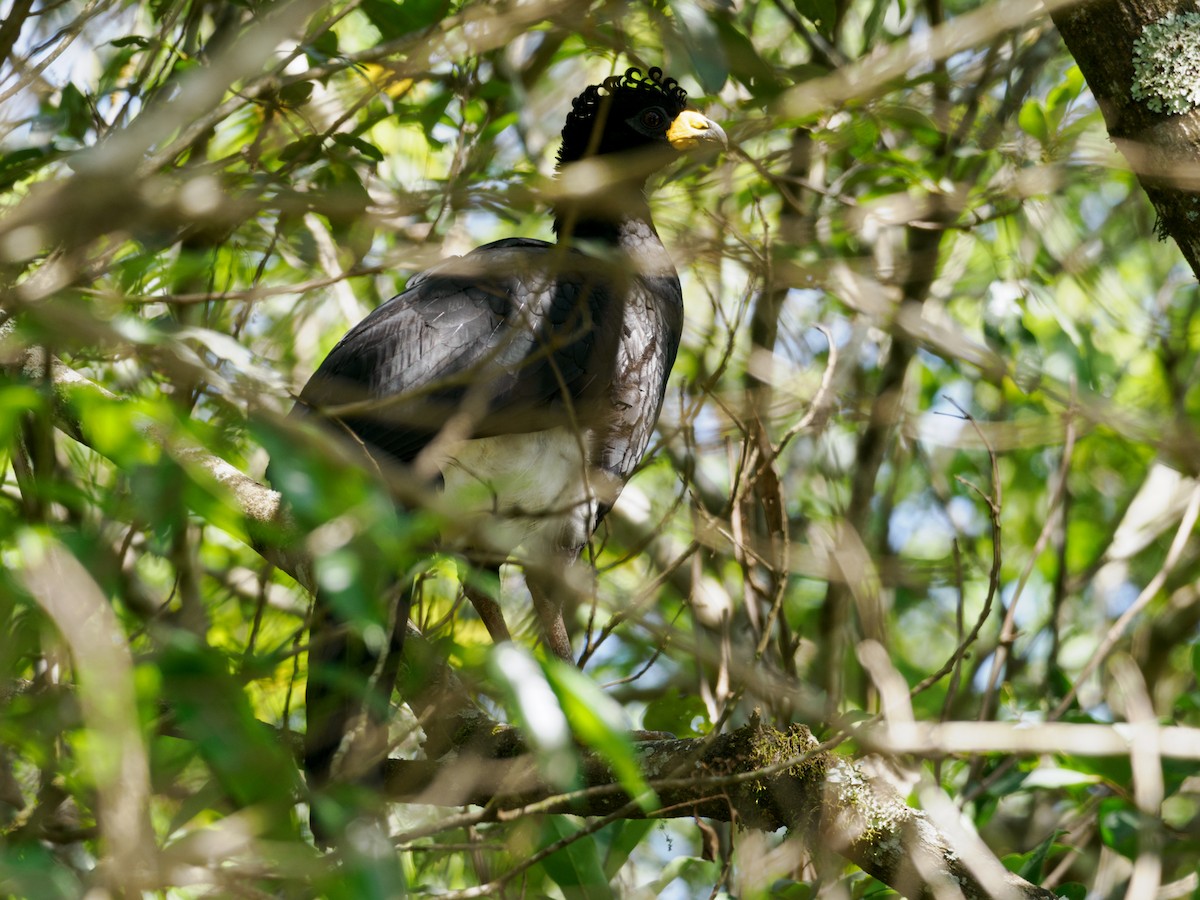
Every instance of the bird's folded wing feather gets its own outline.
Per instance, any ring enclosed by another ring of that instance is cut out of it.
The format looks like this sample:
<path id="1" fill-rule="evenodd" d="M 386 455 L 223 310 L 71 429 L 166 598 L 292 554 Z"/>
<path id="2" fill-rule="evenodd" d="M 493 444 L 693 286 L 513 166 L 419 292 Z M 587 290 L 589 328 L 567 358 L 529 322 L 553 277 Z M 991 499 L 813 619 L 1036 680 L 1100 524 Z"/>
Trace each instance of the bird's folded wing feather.
<path id="1" fill-rule="evenodd" d="M 456 411 L 476 416 L 475 432 L 537 430 L 567 421 L 572 399 L 580 397 L 599 373 L 589 369 L 614 294 L 601 276 L 583 264 L 587 257 L 552 244 L 526 239 L 510 239 L 485 246 L 415 276 L 405 291 L 380 306 L 348 333 L 330 353 L 300 395 L 297 409 L 331 415 L 345 423 L 359 438 L 404 463 L 413 460 Z"/>

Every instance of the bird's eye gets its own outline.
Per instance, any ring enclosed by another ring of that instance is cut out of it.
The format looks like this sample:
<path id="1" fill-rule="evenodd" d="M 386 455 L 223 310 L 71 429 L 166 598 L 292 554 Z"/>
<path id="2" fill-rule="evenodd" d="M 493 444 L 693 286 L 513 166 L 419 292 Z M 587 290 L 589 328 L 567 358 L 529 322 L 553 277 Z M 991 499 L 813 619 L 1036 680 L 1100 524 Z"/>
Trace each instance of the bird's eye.
<path id="1" fill-rule="evenodd" d="M 661 110 L 655 109 L 651 109 L 642 113 L 641 118 L 641 122 L 644 127 L 651 130 L 660 130 L 666 123 L 666 116 Z"/>

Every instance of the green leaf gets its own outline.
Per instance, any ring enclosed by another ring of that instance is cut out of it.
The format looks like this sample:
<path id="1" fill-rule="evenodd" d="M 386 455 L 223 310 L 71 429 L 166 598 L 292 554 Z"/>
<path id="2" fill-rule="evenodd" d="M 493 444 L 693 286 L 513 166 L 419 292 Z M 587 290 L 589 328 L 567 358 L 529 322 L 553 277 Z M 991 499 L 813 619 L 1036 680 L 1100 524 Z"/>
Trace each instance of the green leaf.
<path id="1" fill-rule="evenodd" d="M 197 757 L 197 747 L 193 742 L 172 736 L 156 735 L 151 738 L 149 745 L 151 768 L 155 781 L 155 790 L 167 791 L 181 777 L 186 767 Z"/>
<path id="2" fill-rule="evenodd" d="M 1056 894 L 1064 900 L 1084 900 L 1089 895 L 1089 891 L 1086 885 L 1075 882 L 1059 884 L 1055 889 Z"/>
<path id="3" fill-rule="evenodd" d="M 1078 66 L 1071 66 L 1066 72 L 1063 82 L 1050 91 L 1046 96 L 1045 106 L 1048 119 L 1052 124 L 1054 132 L 1058 129 L 1072 102 L 1078 98 L 1082 92 L 1084 85 L 1084 81 Z"/>
<path id="4" fill-rule="evenodd" d="M 758 100 L 769 100 L 778 95 L 787 84 L 762 56 L 751 40 L 730 20 L 722 16 L 712 16 L 713 20 L 719 33 L 722 49 L 731 74 L 748 87 Z"/>
<path id="5" fill-rule="evenodd" d="M 68 82 L 62 89 L 59 106 L 60 113 L 65 117 L 64 131 L 72 137 L 82 142 L 92 125 L 91 105 L 88 99 L 72 82 Z"/>
<path id="6" fill-rule="evenodd" d="M 635 849 L 640 845 L 643 838 L 656 824 L 652 819 L 628 819 L 617 821 L 601 831 L 610 832 L 608 844 L 603 863 L 603 867 L 606 878 L 611 881 L 625 864 Z"/>
<path id="7" fill-rule="evenodd" d="M 891 900 L 891 898 L 902 897 L 893 888 L 881 882 L 875 881 L 873 878 L 866 886 L 862 894 L 862 900 Z"/>
<path id="8" fill-rule="evenodd" d="M 695 694 L 683 695 L 676 689 L 672 689 L 663 695 L 649 702 L 643 716 L 643 727 L 648 730 L 668 732 L 678 737 L 690 737 L 699 736 L 702 732 L 693 726 L 698 717 L 701 722 L 707 722 L 707 710 L 701 698 Z"/>
<path id="9" fill-rule="evenodd" d="M 382 151 L 374 145 L 360 138 L 347 134 L 340 133 L 333 136 L 333 141 L 337 144 L 357 150 L 363 155 L 374 162 L 382 162 L 384 158 Z"/>
<path id="10" fill-rule="evenodd" d="M 837 0 L 796 0 L 795 6 L 798 11 L 816 25 L 824 38 L 833 39 L 833 28 L 837 20 Z"/>
<path id="11" fill-rule="evenodd" d="M 416 119 L 422 127 L 428 140 L 436 145 L 441 146 L 432 136 L 433 127 L 441 122 L 446 113 L 446 110 L 454 95 L 448 91 L 440 91 L 435 94 L 418 109 Z"/>
<path id="12" fill-rule="evenodd" d="M 354 167 L 341 159 L 333 159 L 315 173 L 314 181 L 324 192 L 322 200 L 326 205 L 323 210 L 335 227 L 352 225 L 361 219 L 362 214 L 370 202 L 370 197 L 358 172 Z M 345 142 L 337 141 L 344 146 Z"/>
<path id="13" fill-rule="evenodd" d="M 1125 798 L 1110 797 L 1101 801 L 1098 820 L 1101 839 L 1104 845 L 1129 859 L 1135 858 L 1138 848 L 1138 839 L 1142 825 L 1141 817 Z"/>
<path id="14" fill-rule="evenodd" d="M 567 717 L 543 670 L 526 649 L 512 643 L 503 643 L 493 648 L 488 660 L 488 670 L 500 687 L 512 712 L 530 745 L 535 748 L 540 768 L 549 782 L 563 789 L 577 788 L 579 774 L 578 759 Z"/>
<path id="15" fill-rule="evenodd" d="M 1097 775 L 1087 773 L 1064 767 L 1054 766 L 1040 766 L 1028 774 L 1022 781 L 1020 787 L 1024 789 L 1043 788 L 1061 788 L 1085 786 L 1101 783 L 1102 779 Z"/>
<path id="16" fill-rule="evenodd" d="M 770 887 L 770 897 L 774 900 L 810 900 L 814 895 L 814 890 L 811 884 L 786 879 L 782 879 L 773 883 Z"/>
<path id="17" fill-rule="evenodd" d="M 0 447 L 8 448 L 16 436 L 22 420 L 27 414 L 44 408 L 44 396 L 36 389 L 28 384 L 13 383 L 11 384 L 0 384 Z"/>
<path id="18" fill-rule="evenodd" d="M 1035 99 L 1030 99 L 1023 104 L 1018 115 L 1018 123 L 1023 130 L 1035 138 L 1044 146 L 1048 146 L 1050 142 L 1050 130 L 1044 109 L 1039 101 Z"/>
<path id="19" fill-rule="evenodd" d="M 901 104 L 894 104 L 881 108 L 878 113 L 881 118 L 906 131 L 921 144 L 927 147 L 937 148 L 942 145 L 943 136 L 934 120 L 923 111 L 912 106 Z"/>
<path id="20" fill-rule="evenodd" d="M 392 0 L 364 0 L 361 8 L 384 40 L 392 40 L 418 30 L 428 27 L 441 19 L 449 9 L 448 0 L 401 0 L 397 3 Z"/>
<path id="21" fill-rule="evenodd" d="M 1056 843 L 1057 838 L 1065 832 L 1055 831 L 1031 850 L 1025 853 L 1017 854 L 1010 854 L 1004 857 L 1003 862 L 1008 869 L 1026 880 L 1036 884 L 1041 882 L 1045 874 L 1044 870 L 1047 858 L 1051 852 L 1060 852 L 1065 849 L 1062 845 Z"/>
<path id="22" fill-rule="evenodd" d="M 279 92 L 280 102 L 287 107 L 298 107 L 308 102 L 314 89 L 313 82 L 301 81 L 284 86 Z"/>
<path id="23" fill-rule="evenodd" d="M 401 855 L 395 852 L 382 828 L 375 824 L 356 826 L 349 840 L 342 842 L 339 866 L 330 870 L 316 895 L 335 900 L 390 900 L 410 895 L 401 863 Z"/>
<path id="24" fill-rule="evenodd" d="M 131 46 L 145 49 L 153 45 L 151 40 L 146 37 L 138 35 L 131 35 L 115 39 L 110 42 L 111 46 L 119 48 L 129 47 Z"/>
<path id="25" fill-rule="evenodd" d="M 76 875 L 45 848 L 35 842 L 25 841 L 0 844 L 0 886 L 6 896 L 38 897 L 47 900 L 70 900 L 85 895 L 82 884 Z"/>
<path id="26" fill-rule="evenodd" d="M 305 45 L 306 55 L 312 65 L 318 65 L 324 63 L 337 56 L 339 52 L 339 41 L 337 33 L 334 29 L 330 28 L 323 32 L 316 38 Z"/>
<path id="27" fill-rule="evenodd" d="M 599 859 L 596 842 L 589 836 L 576 840 L 568 840 L 564 847 L 543 860 L 541 865 L 562 891 L 566 900 L 608 900 L 615 896 L 608 883 L 609 879 Z M 564 816 L 546 816 L 543 829 L 542 848 L 560 840 L 572 838 L 579 830 L 574 820 Z"/>
<path id="28" fill-rule="evenodd" d="M 59 153 L 52 146 L 48 147 L 33 147 L 20 149 L 0 156 L 0 189 L 5 189 L 33 174 L 41 167 L 59 157 Z"/>
<path id="29" fill-rule="evenodd" d="M 869 43 L 874 41 L 886 13 L 891 4 L 892 0 L 873 0 L 870 11 L 863 26 L 864 39 Z"/>
<path id="30" fill-rule="evenodd" d="M 715 883 L 720 877 L 722 867 L 721 863 L 688 856 L 679 856 L 670 860 L 663 868 L 659 876 L 644 887 L 654 894 L 662 894 L 671 882 L 678 878 L 686 878 L 697 883 Z"/>
<path id="31" fill-rule="evenodd" d="M 715 94 L 724 86 L 729 74 L 718 29 L 704 8 L 692 0 L 672 0 L 671 7 L 678 23 L 690 61 L 706 93 Z"/>
<path id="32" fill-rule="evenodd" d="M 314 181 L 322 190 L 318 197 L 317 210 L 325 215 L 338 242 L 356 260 L 360 259 L 370 248 L 374 231 L 369 220 L 364 214 L 370 202 L 370 197 L 356 168 L 345 159 L 343 153 L 341 158 L 333 158 L 315 174 Z"/>
<path id="33" fill-rule="evenodd" d="M 286 145 L 279 153 L 280 160 L 287 162 L 295 161 L 300 162 L 309 162 L 318 157 L 323 142 L 321 137 L 317 135 L 307 135 Z"/>
<path id="34" fill-rule="evenodd" d="M 550 659 L 545 662 L 545 671 L 575 735 L 607 760 L 625 791 L 645 810 L 651 810 L 657 801 L 642 773 L 622 708 L 586 675 L 574 666 L 557 659 Z"/>
<path id="35" fill-rule="evenodd" d="M 519 114 L 515 111 L 498 116 L 488 123 L 483 133 L 484 139 L 493 140 L 503 131 L 507 128 L 517 125 L 519 122 Z"/>
<path id="36" fill-rule="evenodd" d="M 297 833 L 292 808 L 299 787 L 296 766 L 277 736 L 257 720 L 241 687 L 231 677 L 226 659 L 188 632 L 171 631 L 159 658 L 163 699 L 167 703 L 181 732 L 192 741 L 227 797 L 242 807 L 257 806 L 262 817 L 259 823 L 265 833 L 281 837 Z"/>

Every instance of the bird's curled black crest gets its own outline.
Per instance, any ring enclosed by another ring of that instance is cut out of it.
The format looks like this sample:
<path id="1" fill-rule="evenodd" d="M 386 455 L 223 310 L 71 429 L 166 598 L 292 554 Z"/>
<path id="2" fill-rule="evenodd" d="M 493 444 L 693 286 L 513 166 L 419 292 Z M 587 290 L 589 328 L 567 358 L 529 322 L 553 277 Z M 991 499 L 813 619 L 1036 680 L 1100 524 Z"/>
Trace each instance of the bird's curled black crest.
<path id="1" fill-rule="evenodd" d="M 665 77 L 659 67 L 651 67 L 645 75 L 637 68 L 631 67 L 623 74 L 607 77 L 601 84 L 590 86 L 572 101 L 572 109 L 568 116 L 568 122 L 590 119 L 594 117 L 604 96 L 614 94 L 623 89 L 656 92 L 668 106 L 668 111 L 674 116 L 686 108 L 687 93 L 674 78 Z"/>
<path id="2" fill-rule="evenodd" d="M 559 155 L 560 164 L 583 156 L 593 124 L 606 99 L 632 95 L 661 105 L 672 119 L 687 107 L 687 93 L 674 78 L 665 77 L 660 67 L 652 67 L 644 74 L 637 68 L 631 67 L 622 75 L 609 76 L 599 84 L 589 86 L 573 100 L 562 133 L 564 146 Z"/>

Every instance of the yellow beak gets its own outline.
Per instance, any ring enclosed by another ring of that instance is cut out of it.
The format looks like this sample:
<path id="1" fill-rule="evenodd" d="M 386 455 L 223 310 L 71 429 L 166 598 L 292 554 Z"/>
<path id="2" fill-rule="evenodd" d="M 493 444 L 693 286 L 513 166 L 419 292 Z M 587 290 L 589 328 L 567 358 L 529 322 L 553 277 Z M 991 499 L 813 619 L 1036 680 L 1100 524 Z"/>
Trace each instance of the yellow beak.
<path id="1" fill-rule="evenodd" d="M 673 148 L 680 151 L 692 149 L 703 144 L 716 144 L 723 148 L 728 148 L 728 139 L 722 127 L 695 110 L 684 110 L 675 118 L 666 134 L 667 139 Z"/>

